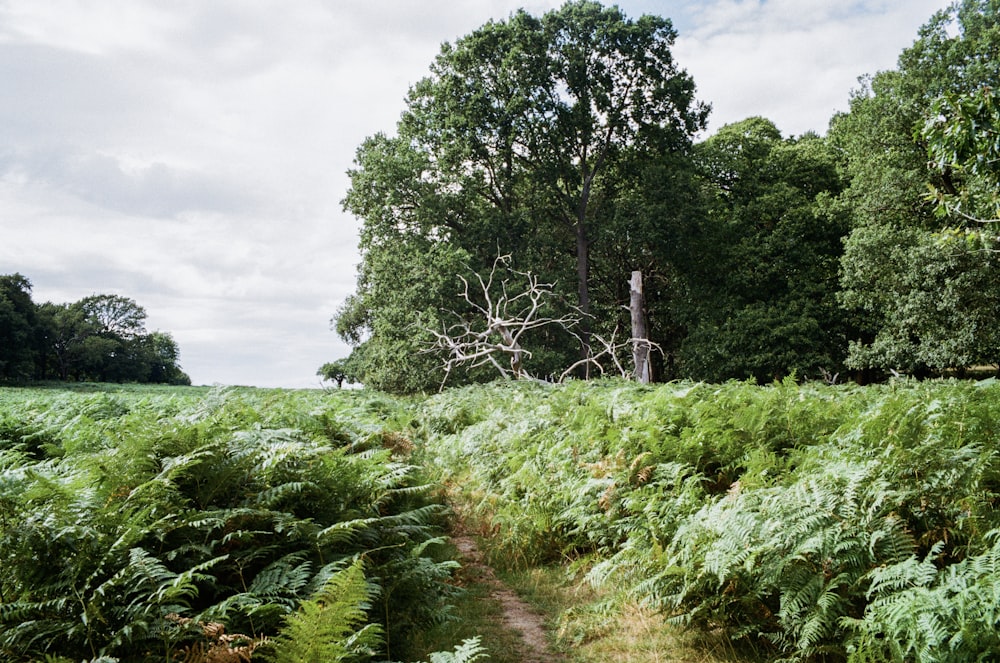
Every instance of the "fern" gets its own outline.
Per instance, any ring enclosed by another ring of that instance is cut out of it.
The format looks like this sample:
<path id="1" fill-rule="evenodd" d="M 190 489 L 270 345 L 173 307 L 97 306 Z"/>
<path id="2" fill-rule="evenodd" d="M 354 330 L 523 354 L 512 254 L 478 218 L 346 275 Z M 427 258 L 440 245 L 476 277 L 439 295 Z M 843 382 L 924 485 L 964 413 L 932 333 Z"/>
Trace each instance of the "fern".
<path id="1" fill-rule="evenodd" d="M 430 557 L 444 514 L 411 465 L 397 463 L 387 449 L 358 452 L 380 429 L 392 404 L 386 400 L 369 411 L 366 395 L 226 389 L 177 391 L 168 397 L 115 395 L 82 398 L 62 391 L 20 392 L 0 403 L 0 420 L 16 422 L 19 445 L 0 452 L 0 659 L 25 660 L 47 654 L 75 657 L 109 655 L 135 661 L 156 650 L 164 661 L 176 654 L 199 656 L 222 651 L 195 628 L 180 628 L 167 614 L 202 624 L 223 623 L 227 633 L 244 633 L 255 640 L 277 632 L 284 618 L 328 582 L 347 560 L 366 555 L 373 578 L 383 578 L 393 602 L 376 613 L 389 624 L 394 638 L 437 613 L 449 592 L 450 565 Z M 45 439 L 46 453 L 34 456 L 19 447 L 24 431 Z M 360 419 L 336 426 L 344 411 Z"/>
<path id="2" fill-rule="evenodd" d="M 451 652 L 433 652 L 429 654 L 429 661 L 426 663 L 471 663 L 488 657 L 485 649 L 481 646 L 479 637 L 465 640 Z"/>
<path id="3" fill-rule="evenodd" d="M 323 660 L 333 663 L 372 656 L 381 645 L 382 629 L 379 625 L 366 623 L 366 611 L 373 592 L 365 579 L 362 563 L 358 561 L 332 577 L 315 597 L 302 603 L 298 611 L 288 616 L 280 633 L 274 638 L 268 658 L 275 663 L 312 663 Z"/>
<path id="4" fill-rule="evenodd" d="M 1000 530 L 988 534 L 995 543 L 984 553 L 941 569 L 936 564 L 943 546 L 937 545 L 923 561 L 912 557 L 895 565 L 872 572 L 871 596 L 873 600 L 866 610 L 863 619 L 851 620 L 847 624 L 856 634 L 849 647 L 851 661 L 861 662 L 887 659 L 944 662 L 990 660 L 1000 652 Z"/>

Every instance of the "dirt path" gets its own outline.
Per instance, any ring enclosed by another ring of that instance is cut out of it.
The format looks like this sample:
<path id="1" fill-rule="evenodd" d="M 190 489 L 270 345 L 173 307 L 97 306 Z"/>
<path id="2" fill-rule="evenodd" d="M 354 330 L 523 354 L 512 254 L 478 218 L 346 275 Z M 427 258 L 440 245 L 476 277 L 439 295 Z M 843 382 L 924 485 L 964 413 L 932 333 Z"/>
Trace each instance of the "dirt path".
<path id="1" fill-rule="evenodd" d="M 565 660 L 561 657 L 551 652 L 548 647 L 542 617 L 497 578 L 492 568 L 484 564 L 482 556 L 474 539 L 469 536 L 459 535 L 452 538 L 452 542 L 458 549 L 463 565 L 471 569 L 484 585 L 490 588 L 490 596 L 500 604 L 503 614 L 503 621 L 506 628 L 521 634 L 522 648 L 520 652 L 521 663 L 550 663 Z"/>

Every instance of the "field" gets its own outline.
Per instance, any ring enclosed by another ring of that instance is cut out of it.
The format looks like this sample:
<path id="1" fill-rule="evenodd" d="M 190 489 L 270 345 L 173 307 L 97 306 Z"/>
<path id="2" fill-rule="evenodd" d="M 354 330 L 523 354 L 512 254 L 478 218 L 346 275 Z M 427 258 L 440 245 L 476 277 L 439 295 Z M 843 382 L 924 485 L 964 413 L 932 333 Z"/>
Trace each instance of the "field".
<path id="1" fill-rule="evenodd" d="M 467 616 L 470 588 L 461 588 L 446 533 L 457 521 L 480 537 L 487 562 L 529 599 L 549 610 L 553 648 L 568 660 L 678 660 L 702 646 L 703 660 L 900 661 L 970 661 L 1000 655 L 1000 458 L 1000 385 L 993 382 L 905 381 L 870 387 L 678 383 L 651 387 L 613 381 L 562 385 L 496 383 L 405 401 L 375 393 L 183 388 L 0 389 L 0 661 L 433 660 L 478 660 L 480 649 L 453 607 Z M 622 652 L 608 623 L 667 638 L 675 656 Z"/>

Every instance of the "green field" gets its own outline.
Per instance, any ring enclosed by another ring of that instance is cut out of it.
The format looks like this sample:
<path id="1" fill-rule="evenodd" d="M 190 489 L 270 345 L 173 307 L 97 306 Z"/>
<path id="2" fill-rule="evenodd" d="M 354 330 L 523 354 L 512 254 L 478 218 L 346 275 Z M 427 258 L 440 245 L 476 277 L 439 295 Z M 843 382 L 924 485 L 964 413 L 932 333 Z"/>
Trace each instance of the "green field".
<path id="1" fill-rule="evenodd" d="M 762 660 L 842 661 L 983 661 L 1000 654 L 1000 460 L 1000 383 L 907 380 L 875 387 L 677 383 L 648 387 L 613 381 L 560 385 L 496 383 L 405 401 L 366 391 L 293 391 L 234 388 L 101 387 L 0 389 L 0 661 L 415 660 L 476 660 L 475 647 L 434 655 L 416 647 L 433 631 L 445 651 L 472 635 L 454 614 L 470 595 L 452 580 L 456 566 L 447 542 L 450 504 L 483 539 L 489 562 L 551 614 L 553 647 L 570 660 L 699 660 L 640 653 L 594 654 L 613 639 L 608 623 L 674 638 L 686 627 L 684 651 L 713 648 Z"/>

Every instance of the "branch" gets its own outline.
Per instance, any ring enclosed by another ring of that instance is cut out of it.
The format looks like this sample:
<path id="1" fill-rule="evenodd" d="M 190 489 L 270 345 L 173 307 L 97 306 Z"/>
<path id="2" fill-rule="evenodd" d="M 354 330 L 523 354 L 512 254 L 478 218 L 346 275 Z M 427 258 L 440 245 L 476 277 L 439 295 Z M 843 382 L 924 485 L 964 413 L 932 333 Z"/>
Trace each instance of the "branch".
<path id="1" fill-rule="evenodd" d="M 597 341 L 604 348 L 596 354 L 588 353 L 587 357 L 579 360 L 566 369 L 560 376 L 558 381 L 562 382 L 569 378 L 576 369 L 586 365 L 595 366 L 602 376 L 605 375 L 605 369 L 601 361 L 604 357 L 610 359 L 619 376 L 625 379 L 633 379 L 632 373 L 624 367 L 619 359 L 619 352 L 625 348 L 629 348 L 636 343 L 646 344 L 652 350 L 657 350 L 662 356 L 664 353 L 660 345 L 647 339 L 630 338 L 623 341 L 616 341 L 618 330 L 617 326 L 609 339 L 605 339 L 599 335 L 592 333 L 591 338 Z"/>
<path id="2" fill-rule="evenodd" d="M 460 321 L 439 331 L 428 330 L 436 339 L 428 351 L 439 351 L 447 356 L 444 362 L 445 380 L 455 367 L 466 365 L 473 368 L 491 364 L 504 377 L 525 378 L 529 376 L 523 362 L 532 355 L 521 346 L 521 339 L 526 332 L 550 325 L 556 325 L 573 335 L 572 328 L 580 322 L 582 313 L 575 311 L 558 316 L 542 316 L 541 312 L 548 298 L 553 296 L 554 283 L 542 283 L 539 277 L 529 272 L 510 269 L 511 255 L 498 255 L 487 278 L 476 274 L 480 292 L 473 296 L 468 280 L 459 276 L 463 286 L 459 296 L 472 309 L 474 320 L 467 320 L 451 310 Z M 511 278 L 497 279 L 500 268 L 526 282 L 523 288 L 516 291 L 511 288 Z M 510 367 L 506 368 L 500 360 L 507 358 Z"/>

